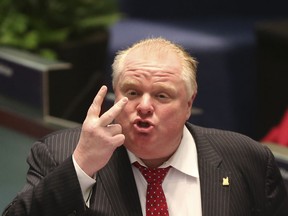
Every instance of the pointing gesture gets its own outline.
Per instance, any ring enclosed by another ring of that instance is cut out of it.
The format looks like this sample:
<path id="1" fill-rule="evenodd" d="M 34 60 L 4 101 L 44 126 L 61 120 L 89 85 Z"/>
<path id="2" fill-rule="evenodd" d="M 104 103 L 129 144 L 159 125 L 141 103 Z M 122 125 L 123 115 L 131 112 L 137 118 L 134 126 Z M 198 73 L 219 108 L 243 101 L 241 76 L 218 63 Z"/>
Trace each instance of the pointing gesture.
<path id="1" fill-rule="evenodd" d="M 101 107 L 107 92 L 107 88 L 106 86 L 102 86 L 94 99 L 93 103 L 92 104 L 88 110 L 87 116 L 85 120 L 85 121 L 88 120 L 95 118 L 99 119 L 99 121 L 97 121 L 97 124 L 101 124 L 98 126 L 106 126 L 109 124 L 118 116 L 125 106 L 127 102 L 127 98 L 123 98 L 123 99 L 119 101 L 105 113 L 100 117 L 99 116 L 101 111 Z"/>
<path id="2" fill-rule="evenodd" d="M 90 176 L 93 176 L 95 172 L 101 169 L 107 163 L 115 149 L 124 143 L 125 137 L 122 133 L 122 129 L 121 125 L 117 124 L 111 124 L 116 117 L 121 113 L 128 101 L 128 98 L 123 98 L 116 103 L 107 111 L 100 117 L 101 107 L 107 92 L 107 86 L 102 86 L 97 94 L 88 110 L 86 118 L 83 124 L 78 144 L 74 152 L 74 158 L 83 171 Z"/>

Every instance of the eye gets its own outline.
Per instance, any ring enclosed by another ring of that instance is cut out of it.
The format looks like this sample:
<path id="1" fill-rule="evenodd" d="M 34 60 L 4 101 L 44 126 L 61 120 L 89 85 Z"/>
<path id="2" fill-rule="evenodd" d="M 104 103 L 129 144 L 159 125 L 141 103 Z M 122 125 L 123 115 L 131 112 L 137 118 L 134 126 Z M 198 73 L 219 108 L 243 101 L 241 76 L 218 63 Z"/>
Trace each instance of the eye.
<path id="1" fill-rule="evenodd" d="M 160 100 L 168 100 L 169 99 L 169 95 L 165 93 L 160 93 L 156 95 L 156 99 L 157 98 Z"/>
<path id="2" fill-rule="evenodd" d="M 162 94 L 158 94 L 157 97 L 160 98 L 167 98 L 167 95 L 163 93 Z"/>
<path id="3" fill-rule="evenodd" d="M 138 94 L 139 93 L 135 90 L 130 90 L 126 91 L 125 95 L 130 99 L 136 97 Z"/>

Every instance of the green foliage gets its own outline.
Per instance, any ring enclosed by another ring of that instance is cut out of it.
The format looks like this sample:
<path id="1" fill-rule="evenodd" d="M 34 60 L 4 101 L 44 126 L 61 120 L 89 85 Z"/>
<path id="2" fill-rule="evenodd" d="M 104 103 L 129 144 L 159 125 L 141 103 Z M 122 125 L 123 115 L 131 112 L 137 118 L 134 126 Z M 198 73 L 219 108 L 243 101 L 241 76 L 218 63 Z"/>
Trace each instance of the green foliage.
<path id="1" fill-rule="evenodd" d="M 117 6 L 117 0 L 0 0 L 0 45 L 4 45 L 11 46 L 28 50 L 32 50 L 40 52 L 49 53 L 49 50 L 39 50 L 43 47 L 63 42 L 63 41 L 79 39 L 86 36 L 90 33 L 105 29 L 120 17 Z"/>

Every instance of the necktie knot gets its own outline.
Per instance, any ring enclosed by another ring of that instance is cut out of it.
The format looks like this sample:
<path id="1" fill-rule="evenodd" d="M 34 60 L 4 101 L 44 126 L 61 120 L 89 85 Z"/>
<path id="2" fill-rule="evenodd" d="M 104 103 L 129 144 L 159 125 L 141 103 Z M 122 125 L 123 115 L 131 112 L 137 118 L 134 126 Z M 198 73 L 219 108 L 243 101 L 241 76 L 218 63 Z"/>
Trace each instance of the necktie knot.
<path id="1" fill-rule="evenodd" d="M 148 184 L 155 183 L 162 184 L 163 181 L 170 168 L 171 167 L 163 168 L 151 168 L 145 167 L 141 165 L 137 162 L 135 162 L 134 165 L 136 167 L 139 169 L 143 176 L 146 180 Z"/>

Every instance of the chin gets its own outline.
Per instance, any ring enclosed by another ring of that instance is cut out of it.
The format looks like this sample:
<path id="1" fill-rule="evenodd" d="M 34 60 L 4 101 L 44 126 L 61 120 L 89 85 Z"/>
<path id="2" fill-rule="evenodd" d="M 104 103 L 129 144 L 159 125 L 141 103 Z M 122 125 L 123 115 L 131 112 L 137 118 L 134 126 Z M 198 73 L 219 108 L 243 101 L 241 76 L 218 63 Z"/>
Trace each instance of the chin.
<path id="1" fill-rule="evenodd" d="M 124 145 L 126 148 L 137 156 L 142 158 L 145 154 L 146 155 L 151 157 L 151 153 L 153 153 L 154 152 L 152 148 L 146 144 L 151 142 L 139 142 L 139 139 L 138 141 L 125 143 Z"/>

